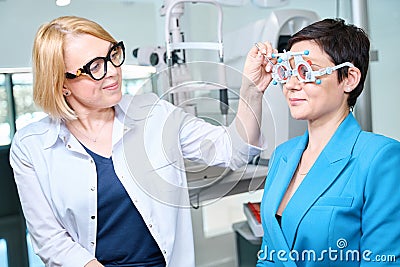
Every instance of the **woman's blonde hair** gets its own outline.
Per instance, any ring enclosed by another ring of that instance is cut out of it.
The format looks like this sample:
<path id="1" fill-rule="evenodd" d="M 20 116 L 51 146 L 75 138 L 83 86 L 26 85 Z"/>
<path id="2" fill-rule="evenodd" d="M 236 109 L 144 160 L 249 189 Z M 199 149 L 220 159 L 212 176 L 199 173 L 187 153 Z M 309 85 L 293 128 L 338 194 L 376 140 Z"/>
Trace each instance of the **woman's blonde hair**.
<path id="1" fill-rule="evenodd" d="M 116 41 L 108 32 L 95 22 L 87 19 L 73 16 L 63 16 L 41 26 L 38 31 L 34 40 L 32 56 L 33 66 L 33 98 L 36 104 L 52 117 L 56 119 L 72 120 L 76 118 L 76 114 L 67 103 L 62 91 L 65 79 L 64 48 L 64 44 L 68 36 L 84 34 L 88 34 L 115 44 Z"/>

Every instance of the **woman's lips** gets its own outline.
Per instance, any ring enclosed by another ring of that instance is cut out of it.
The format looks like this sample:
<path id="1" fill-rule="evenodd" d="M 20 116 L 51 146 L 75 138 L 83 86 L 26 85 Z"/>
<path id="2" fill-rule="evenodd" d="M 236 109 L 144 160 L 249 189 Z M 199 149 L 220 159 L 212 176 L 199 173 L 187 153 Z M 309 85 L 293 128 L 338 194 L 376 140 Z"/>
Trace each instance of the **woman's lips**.
<path id="1" fill-rule="evenodd" d="M 104 87 L 103 89 L 110 90 L 115 90 L 119 88 L 119 86 L 118 82 L 116 82 L 114 83 Z"/>
<path id="2" fill-rule="evenodd" d="M 306 101 L 306 99 L 296 98 L 289 98 L 290 105 L 295 106 L 299 105 Z"/>

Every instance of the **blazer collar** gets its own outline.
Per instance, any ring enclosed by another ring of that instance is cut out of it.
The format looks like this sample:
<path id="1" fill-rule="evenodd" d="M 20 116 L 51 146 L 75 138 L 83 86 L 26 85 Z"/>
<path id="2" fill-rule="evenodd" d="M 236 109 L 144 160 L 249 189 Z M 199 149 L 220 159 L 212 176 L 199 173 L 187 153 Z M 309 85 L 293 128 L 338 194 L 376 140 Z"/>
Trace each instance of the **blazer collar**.
<path id="1" fill-rule="evenodd" d="M 346 157 L 352 154 L 353 149 L 356 141 L 358 137 L 362 130 L 357 121 L 354 117 L 352 113 L 351 112 L 339 126 L 335 133 L 330 140 L 325 148 L 322 152 L 331 164 Z"/>
<path id="2" fill-rule="evenodd" d="M 299 224 L 306 213 L 315 202 L 335 180 L 346 165 L 351 156 L 354 145 L 361 131 L 361 129 L 351 112 L 340 125 L 332 137 L 295 193 L 284 210 L 282 218 L 282 227 L 281 229 L 274 219 L 269 221 L 270 226 L 267 226 L 267 230 L 273 237 L 277 249 L 293 249 L 297 230 Z M 269 206 L 267 217 L 275 216 L 277 210 L 296 169 L 303 152 L 308 142 L 308 130 L 300 138 L 294 149 L 281 157 L 277 171 L 272 186 L 274 192 L 270 192 L 268 200 Z M 282 232 L 284 237 L 282 239 Z"/>

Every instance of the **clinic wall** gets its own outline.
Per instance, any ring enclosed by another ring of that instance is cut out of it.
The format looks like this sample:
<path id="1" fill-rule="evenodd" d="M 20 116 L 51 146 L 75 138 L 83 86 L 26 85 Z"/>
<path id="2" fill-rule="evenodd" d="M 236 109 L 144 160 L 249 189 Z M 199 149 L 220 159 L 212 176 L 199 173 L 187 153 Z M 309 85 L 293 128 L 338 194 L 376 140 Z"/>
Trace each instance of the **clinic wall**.
<path id="1" fill-rule="evenodd" d="M 399 106 L 400 93 L 399 86 L 397 81 L 399 57 L 397 54 L 400 38 L 400 30 L 398 25 L 400 25 L 400 1 L 396 0 L 386 0 L 380 1 L 368 0 L 369 12 L 370 37 L 372 41 L 372 49 L 378 50 L 379 56 L 379 61 L 370 63 L 371 83 L 371 95 L 373 131 L 400 140 L 400 104 Z"/>
<path id="2" fill-rule="evenodd" d="M 106 0 L 73 0 L 69 6 L 59 7 L 55 5 L 55 0 L 4 0 L 0 2 L 0 68 L 17 67 L 31 67 L 31 52 L 34 36 L 38 29 L 42 24 L 62 15 L 73 15 L 82 16 L 94 20 L 99 23 L 107 30 L 118 40 L 124 40 L 127 50 L 127 63 L 132 63 L 134 60 L 132 54 L 133 48 L 145 45 L 154 45 L 154 41 L 157 39 L 156 24 L 158 20 L 158 13 L 156 13 L 159 7 L 155 7 L 153 1 L 140 1 L 136 3 L 124 1 Z"/>

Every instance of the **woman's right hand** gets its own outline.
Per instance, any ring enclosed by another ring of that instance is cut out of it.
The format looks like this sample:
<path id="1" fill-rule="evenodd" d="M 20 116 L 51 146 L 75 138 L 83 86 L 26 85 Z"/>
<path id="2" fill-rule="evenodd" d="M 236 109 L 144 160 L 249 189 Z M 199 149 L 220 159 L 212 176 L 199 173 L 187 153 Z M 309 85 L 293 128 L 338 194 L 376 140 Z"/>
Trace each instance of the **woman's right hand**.
<path id="1" fill-rule="evenodd" d="M 91 261 L 84 266 L 85 267 L 104 267 L 102 264 L 95 259 Z"/>
<path id="2" fill-rule="evenodd" d="M 260 92 L 264 92 L 267 87 L 272 80 L 272 70 L 273 66 L 276 62 L 276 59 L 272 59 L 271 55 L 277 52 L 277 50 L 272 48 L 271 43 L 267 42 L 262 43 L 260 42 L 257 47 L 255 46 L 248 52 L 245 64 L 243 71 L 243 77 L 242 86 L 244 82 L 249 86 L 252 82 L 257 87 Z M 270 61 L 265 57 L 271 58 Z"/>

